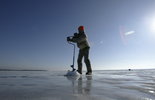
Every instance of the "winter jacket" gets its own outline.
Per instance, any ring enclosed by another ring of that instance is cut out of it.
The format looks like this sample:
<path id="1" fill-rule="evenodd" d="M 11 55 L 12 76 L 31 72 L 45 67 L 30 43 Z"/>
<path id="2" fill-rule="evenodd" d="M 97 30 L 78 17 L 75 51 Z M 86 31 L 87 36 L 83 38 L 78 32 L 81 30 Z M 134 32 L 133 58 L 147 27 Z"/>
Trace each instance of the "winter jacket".
<path id="1" fill-rule="evenodd" d="M 86 34 L 83 32 L 82 33 L 78 33 L 77 35 L 72 38 L 72 41 L 76 43 L 77 43 L 78 48 L 83 49 L 87 47 L 91 47 L 90 46 L 88 42 Z"/>

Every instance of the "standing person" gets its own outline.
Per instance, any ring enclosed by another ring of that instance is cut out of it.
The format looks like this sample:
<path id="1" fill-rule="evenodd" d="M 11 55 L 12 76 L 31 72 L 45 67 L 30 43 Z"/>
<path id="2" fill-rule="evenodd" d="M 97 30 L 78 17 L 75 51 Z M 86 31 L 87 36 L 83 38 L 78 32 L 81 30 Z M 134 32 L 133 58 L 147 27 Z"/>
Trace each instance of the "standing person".
<path id="1" fill-rule="evenodd" d="M 82 59 L 84 56 L 84 61 L 86 65 L 87 69 L 86 75 L 91 75 L 92 74 L 92 70 L 91 65 L 89 58 L 89 52 L 90 46 L 88 42 L 87 37 L 84 31 L 84 26 L 79 26 L 78 29 L 78 33 L 74 33 L 74 36 L 73 37 L 68 39 L 68 41 L 74 42 L 77 43 L 78 49 L 79 47 L 79 52 L 77 61 L 78 65 L 78 70 L 77 70 L 81 75 L 82 73 Z"/>

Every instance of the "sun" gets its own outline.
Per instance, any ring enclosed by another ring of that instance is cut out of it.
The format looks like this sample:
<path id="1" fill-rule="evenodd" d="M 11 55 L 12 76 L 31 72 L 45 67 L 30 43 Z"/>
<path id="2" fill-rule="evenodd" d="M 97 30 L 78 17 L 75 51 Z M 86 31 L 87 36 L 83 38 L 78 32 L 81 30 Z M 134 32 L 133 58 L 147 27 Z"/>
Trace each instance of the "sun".
<path id="1" fill-rule="evenodd" d="M 149 17 L 151 18 L 147 18 L 147 24 L 149 28 L 150 32 L 155 33 L 155 17 Z"/>
<path id="2" fill-rule="evenodd" d="M 155 18 L 153 19 L 152 20 L 151 22 L 150 20 L 150 28 L 152 32 L 155 32 Z"/>

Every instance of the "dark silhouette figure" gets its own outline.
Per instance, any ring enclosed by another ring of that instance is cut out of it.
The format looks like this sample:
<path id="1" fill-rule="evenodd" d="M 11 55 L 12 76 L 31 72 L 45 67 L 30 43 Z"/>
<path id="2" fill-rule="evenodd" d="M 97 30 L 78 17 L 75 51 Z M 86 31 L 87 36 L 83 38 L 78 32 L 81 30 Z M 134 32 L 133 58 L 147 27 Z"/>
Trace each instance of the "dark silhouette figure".
<path id="1" fill-rule="evenodd" d="M 84 26 L 79 26 L 78 29 L 78 33 L 74 33 L 74 36 L 72 38 L 68 37 L 67 40 L 67 41 L 71 41 L 72 42 L 77 43 L 78 49 L 79 47 L 79 52 L 77 61 L 78 65 L 78 70 L 77 70 L 81 75 L 82 73 L 82 60 L 84 56 L 84 61 L 86 65 L 87 69 L 86 75 L 91 75 L 92 74 L 92 70 L 91 65 L 89 58 L 89 52 L 90 46 L 88 42 L 87 37 L 84 31 Z"/>

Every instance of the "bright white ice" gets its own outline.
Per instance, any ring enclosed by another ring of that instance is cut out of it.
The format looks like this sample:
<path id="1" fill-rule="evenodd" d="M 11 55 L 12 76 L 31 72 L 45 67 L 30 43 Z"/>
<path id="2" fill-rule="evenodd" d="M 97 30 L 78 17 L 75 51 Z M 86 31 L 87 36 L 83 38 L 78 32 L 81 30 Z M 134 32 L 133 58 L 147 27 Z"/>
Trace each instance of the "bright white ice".
<path id="1" fill-rule="evenodd" d="M 0 71 L 0 100 L 155 100 L 155 70 L 139 70 L 125 71 L 121 70 L 123 71 L 94 71 L 92 76 L 87 76 L 83 75 L 80 77 L 65 77 L 66 72 L 61 72 L 39 71 Z"/>

